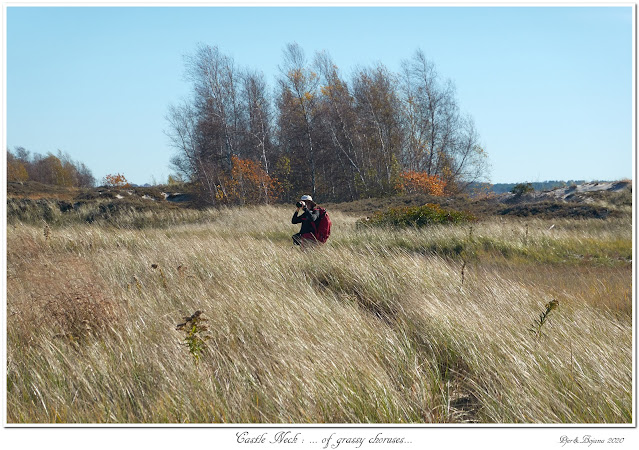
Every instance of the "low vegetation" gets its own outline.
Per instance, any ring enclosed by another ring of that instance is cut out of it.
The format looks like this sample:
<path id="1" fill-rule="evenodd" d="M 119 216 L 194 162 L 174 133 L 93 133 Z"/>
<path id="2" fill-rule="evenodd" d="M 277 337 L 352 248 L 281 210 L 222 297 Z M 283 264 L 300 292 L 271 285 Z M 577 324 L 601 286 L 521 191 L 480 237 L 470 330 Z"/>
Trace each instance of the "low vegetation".
<path id="1" fill-rule="evenodd" d="M 377 211 L 372 216 L 358 222 L 358 225 L 365 226 L 406 227 L 420 227 L 429 226 L 437 224 L 458 224 L 471 222 L 477 220 L 472 214 L 461 211 L 443 208 L 436 204 L 428 204 L 421 206 L 390 208 L 384 211 Z"/>
<path id="2" fill-rule="evenodd" d="M 188 422 L 261 423 L 632 423 L 632 222 L 629 214 L 604 219 L 523 219 L 497 216 L 455 226 L 440 224 L 419 228 L 357 227 L 359 216 L 331 208 L 333 231 L 328 244 L 311 252 L 293 248 L 290 237 L 297 230 L 289 223 L 291 207 L 266 206 L 246 208 L 152 212 L 128 211 L 115 222 L 74 220 L 49 226 L 41 221 L 11 220 L 7 230 L 7 419 L 8 423 L 184 423 Z"/>
<path id="3" fill-rule="evenodd" d="M 8 199 L 7 204 L 7 222 L 11 225 L 21 223 L 39 224 L 46 223 L 51 226 L 57 227 L 75 224 L 97 224 L 124 229 L 131 228 L 136 229 L 154 227 L 169 227 L 177 224 L 207 222 L 211 215 L 211 211 L 182 207 L 170 204 L 159 204 L 152 200 L 138 199 L 122 199 L 104 198 L 104 199 L 73 202 L 49 199 Z"/>

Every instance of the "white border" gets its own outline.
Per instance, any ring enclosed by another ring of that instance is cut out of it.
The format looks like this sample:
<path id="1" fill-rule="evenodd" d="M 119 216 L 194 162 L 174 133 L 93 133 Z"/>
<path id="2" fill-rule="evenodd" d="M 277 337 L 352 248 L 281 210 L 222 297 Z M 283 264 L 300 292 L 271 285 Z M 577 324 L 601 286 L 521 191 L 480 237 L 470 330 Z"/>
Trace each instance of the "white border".
<path id="1" fill-rule="evenodd" d="M 373 448 L 433 448 L 441 446 L 446 448 L 472 448 L 486 445 L 495 448 L 565 448 L 558 442 L 561 436 L 580 437 L 589 434 L 594 437 L 626 437 L 624 444 L 612 448 L 626 448 L 637 444 L 637 386 L 636 387 L 637 361 L 636 239 L 637 240 L 636 174 L 637 175 L 636 102 L 636 2 L 513 2 L 512 1 L 466 2 L 446 3 L 447 2 L 400 1 L 177 1 L 102 2 L 55 1 L 20 2 L 20 1 L 2 2 L 2 139 L 5 150 L 6 144 L 6 113 L 7 113 L 6 46 L 7 6 L 147 6 L 186 7 L 219 6 L 253 7 L 252 6 L 317 7 L 381 6 L 403 7 L 430 6 L 473 7 L 633 7 L 632 37 L 633 67 L 632 86 L 632 161 L 633 161 L 633 423 L 628 425 L 584 424 L 428 424 L 399 425 L 329 424 L 329 425 L 314 424 L 311 427 L 297 424 L 249 424 L 209 425 L 209 424 L 60 424 L 58 425 L 6 424 L 6 363 L 2 365 L 2 442 L 16 441 L 14 443 L 27 448 L 57 449 L 86 448 L 100 442 L 110 447 L 121 446 L 125 448 L 142 445 L 131 441 L 132 438 L 144 440 L 144 447 L 177 448 L 191 445 L 219 448 L 220 445 L 245 448 L 247 445 L 237 443 L 236 433 L 247 430 L 253 435 L 265 432 L 271 437 L 280 430 L 304 434 L 305 443 L 274 446 L 266 444 L 266 448 L 278 447 L 322 449 L 321 439 L 326 439 L 335 432 L 334 438 L 361 435 L 373 438 L 378 431 L 386 436 L 402 435 L 413 443 L 393 446 L 374 445 Z M 6 154 L 3 152 L 2 168 L 2 248 L 5 256 L 0 265 L 2 273 L 3 299 L 2 309 L 4 328 L 1 333 L 2 358 L 6 362 Z M 584 445 L 575 448 L 602 448 L 600 445 Z M 338 448 L 349 450 L 356 447 L 344 444 Z M 201 435 L 204 427 L 215 434 Z M 263 448 L 259 443 L 248 448 Z M 311 439 L 319 444 L 310 444 Z M 365 444 L 361 448 L 372 448 Z M 29 429 L 27 436 L 24 429 Z"/>

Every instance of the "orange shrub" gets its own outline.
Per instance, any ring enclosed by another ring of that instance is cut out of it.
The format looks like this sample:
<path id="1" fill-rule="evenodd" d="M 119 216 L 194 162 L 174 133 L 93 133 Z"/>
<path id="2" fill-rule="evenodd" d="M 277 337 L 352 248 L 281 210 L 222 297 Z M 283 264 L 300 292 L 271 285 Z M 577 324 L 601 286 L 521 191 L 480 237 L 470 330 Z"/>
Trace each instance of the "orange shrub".
<path id="1" fill-rule="evenodd" d="M 268 175 L 260 166 L 257 162 L 249 159 L 241 159 L 236 156 L 232 156 L 232 168 L 230 176 L 223 175 L 216 200 L 231 203 L 251 204 L 264 203 L 270 203 L 277 200 L 281 189 L 280 184 L 277 179 Z"/>
<path id="2" fill-rule="evenodd" d="M 125 188 L 130 186 L 124 175 L 117 173 L 119 174 L 109 174 L 105 176 L 104 180 L 106 185 L 112 187 L 121 188 Z"/>
<path id="3" fill-rule="evenodd" d="M 404 171 L 400 173 L 399 180 L 396 186 L 398 191 L 408 193 L 423 193 L 438 196 L 444 195 L 444 191 L 446 184 L 446 182 L 436 175 L 429 175 L 425 172 L 411 171 Z"/>

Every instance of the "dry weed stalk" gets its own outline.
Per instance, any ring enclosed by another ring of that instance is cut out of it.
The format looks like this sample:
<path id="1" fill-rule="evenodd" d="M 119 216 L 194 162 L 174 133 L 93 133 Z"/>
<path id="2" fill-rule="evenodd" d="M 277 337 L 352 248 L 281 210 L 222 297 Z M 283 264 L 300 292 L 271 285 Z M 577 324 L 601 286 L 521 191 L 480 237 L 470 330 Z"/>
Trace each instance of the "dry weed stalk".
<path id="1" fill-rule="evenodd" d="M 168 289 L 168 285 L 166 277 L 163 270 L 162 269 L 159 265 L 154 263 L 150 266 L 155 270 L 158 270 L 161 278 L 164 289 Z"/>
<path id="2" fill-rule="evenodd" d="M 463 286 L 464 282 L 465 272 L 466 265 L 467 263 L 465 259 L 463 259 L 463 262 L 461 268 L 461 283 Z"/>
<path id="3" fill-rule="evenodd" d="M 51 230 L 49 225 L 46 221 L 42 221 L 44 222 L 44 226 L 43 233 L 45 240 L 45 242 L 50 243 L 51 235 Z"/>

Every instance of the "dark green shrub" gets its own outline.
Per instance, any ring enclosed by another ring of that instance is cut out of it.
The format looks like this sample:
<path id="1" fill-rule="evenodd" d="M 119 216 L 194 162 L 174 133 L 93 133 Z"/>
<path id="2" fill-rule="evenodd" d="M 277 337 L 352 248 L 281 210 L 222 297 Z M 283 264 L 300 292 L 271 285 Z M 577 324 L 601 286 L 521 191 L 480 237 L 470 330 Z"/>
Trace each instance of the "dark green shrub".
<path id="1" fill-rule="evenodd" d="M 531 183 L 519 183 L 512 188 L 511 192 L 517 196 L 521 196 L 525 194 L 531 193 L 535 190 Z"/>
<path id="2" fill-rule="evenodd" d="M 443 208 L 436 204 L 428 204 L 421 206 L 417 206 L 390 208 L 384 211 L 375 212 L 372 217 L 360 221 L 357 223 L 366 226 L 416 227 L 420 227 L 438 224 L 458 224 L 470 222 L 476 220 L 475 216 L 466 212 L 452 210 Z"/>

